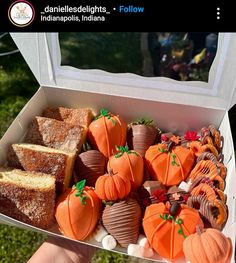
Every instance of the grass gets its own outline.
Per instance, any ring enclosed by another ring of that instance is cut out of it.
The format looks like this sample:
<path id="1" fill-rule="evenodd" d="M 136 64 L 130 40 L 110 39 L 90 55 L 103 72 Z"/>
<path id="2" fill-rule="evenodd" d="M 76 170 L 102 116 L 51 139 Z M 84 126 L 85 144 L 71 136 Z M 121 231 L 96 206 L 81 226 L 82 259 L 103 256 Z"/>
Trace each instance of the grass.
<path id="1" fill-rule="evenodd" d="M 19 228 L 5 225 L 0 225 L 0 263 L 10 263 L 14 262 L 21 263 L 25 263 L 39 247 L 42 243 L 47 237 L 47 236 L 31 231 L 24 230 Z M 103 250 L 98 250 L 92 259 L 92 263 L 111 263 L 109 262 L 118 263 L 123 263 L 128 262 L 130 258 L 127 256 L 112 252 L 108 252 Z"/>
<path id="2" fill-rule="evenodd" d="M 19 111 L 21 110 L 28 100 L 27 98 L 22 97 L 18 96 L 14 96 L 16 97 L 9 97 L 1 102 L 0 107 L 0 138 L 2 137 L 4 133 L 15 118 Z"/>
<path id="3" fill-rule="evenodd" d="M 0 262 L 3 263 L 12 263 L 10 262 L 25 263 L 30 258 L 32 254 L 41 244 L 46 237 L 35 232 L 23 230 L 15 227 L 3 225 L 0 225 Z"/>
<path id="4" fill-rule="evenodd" d="M 47 236 L 31 231 L 24 230 L 19 228 L 5 225 L 0 225 L 0 263 L 10 263 L 14 262 L 21 263 L 25 263 L 39 247 L 42 243 L 47 237 Z M 118 263 L 124 263 L 129 261 L 129 257 L 116 253 L 112 252 L 108 252 L 103 250 L 99 250 L 94 256 L 91 263 L 111 263 L 109 262 Z"/>
<path id="5" fill-rule="evenodd" d="M 104 32 L 90 33 L 84 32 L 66 33 L 68 34 L 60 33 L 59 36 L 62 53 L 62 65 L 70 65 L 82 69 L 100 69 L 115 73 L 121 73 L 130 72 L 138 74 L 142 74 L 142 56 L 140 46 L 140 33 L 130 32 L 126 33 L 120 32 L 121 33 Z"/>

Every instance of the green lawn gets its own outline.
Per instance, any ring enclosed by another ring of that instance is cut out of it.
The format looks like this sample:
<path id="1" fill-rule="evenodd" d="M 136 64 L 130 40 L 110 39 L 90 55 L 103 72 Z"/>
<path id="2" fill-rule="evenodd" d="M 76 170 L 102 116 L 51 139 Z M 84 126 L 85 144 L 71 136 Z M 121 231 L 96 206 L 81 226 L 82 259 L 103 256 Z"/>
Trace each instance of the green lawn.
<path id="1" fill-rule="evenodd" d="M 45 238 L 45 236 L 38 234 L 39 233 L 24 230 L 14 227 L 4 225 L 0 225 L 0 262 L 3 263 L 9 263 L 13 262 L 22 263 L 26 262 L 30 257 L 34 251 L 38 248 Z"/>

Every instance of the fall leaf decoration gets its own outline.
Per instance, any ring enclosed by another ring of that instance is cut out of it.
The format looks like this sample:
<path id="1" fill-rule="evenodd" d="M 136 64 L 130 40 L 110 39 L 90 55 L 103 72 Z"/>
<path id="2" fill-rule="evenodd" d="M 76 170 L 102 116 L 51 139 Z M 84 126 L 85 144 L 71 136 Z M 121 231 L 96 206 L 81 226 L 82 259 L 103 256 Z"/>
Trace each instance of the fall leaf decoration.
<path id="1" fill-rule="evenodd" d="M 170 138 L 175 135 L 171 132 L 166 132 L 168 133 L 162 133 L 161 136 L 161 143 L 169 143 L 170 142 Z"/>
<path id="2" fill-rule="evenodd" d="M 180 143 L 181 139 L 179 136 L 177 136 L 173 135 L 170 139 L 170 141 L 174 142 L 176 146 L 177 145 Z"/>
<path id="3" fill-rule="evenodd" d="M 188 193 L 176 186 L 173 186 L 168 189 L 167 194 L 168 199 L 171 204 L 176 202 L 182 204 L 180 203 L 184 203 L 186 204 L 189 197 L 190 196 L 189 193 Z"/>
<path id="4" fill-rule="evenodd" d="M 197 131 L 187 131 L 184 135 L 184 139 L 188 141 L 196 141 L 200 139 L 200 136 L 196 135 L 198 134 Z"/>
<path id="5" fill-rule="evenodd" d="M 167 201 L 167 197 L 166 192 L 164 189 L 156 189 L 153 193 L 153 194 L 150 198 L 152 203 L 166 202 Z"/>
<path id="6" fill-rule="evenodd" d="M 199 136 L 197 131 L 192 131 L 188 130 L 182 137 L 181 135 L 181 145 L 185 147 L 189 147 L 191 142 L 199 142 L 200 136 Z"/>

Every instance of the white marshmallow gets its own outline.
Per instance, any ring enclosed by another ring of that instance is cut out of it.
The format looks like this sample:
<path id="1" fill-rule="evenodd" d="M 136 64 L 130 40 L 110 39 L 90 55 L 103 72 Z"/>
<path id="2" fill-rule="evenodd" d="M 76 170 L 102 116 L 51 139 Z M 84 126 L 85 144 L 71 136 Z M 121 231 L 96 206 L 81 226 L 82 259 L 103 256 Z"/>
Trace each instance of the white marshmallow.
<path id="1" fill-rule="evenodd" d="M 138 244 L 143 247 L 148 248 L 150 247 L 149 243 L 146 237 L 147 236 L 145 236 L 141 234 L 140 234 L 138 238 L 137 244 Z"/>
<path id="2" fill-rule="evenodd" d="M 154 252 L 152 248 L 144 248 L 143 246 L 142 256 L 148 258 L 152 258 L 154 256 Z"/>
<path id="3" fill-rule="evenodd" d="M 191 184 L 187 183 L 183 181 L 182 181 L 178 187 L 179 188 L 185 191 L 185 192 L 189 192 Z"/>
<path id="4" fill-rule="evenodd" d="M 129 244 L 127 250 L 127 254 L 131 256 L 142 257 L 141 248 L 144 248 L 137 244 Z"/>
<path id="5" fill-rule="evenodd" d="M 143 257 L 150 258 L 154 256 L 154 252 L 152 248 L 146 248 L 141 246 L 137 244 L 129 244 L 127 250 L 128 255 L 133 256 L 139 257 Z"/>
<path id="6" fill-rule="evenodd" d="M 106 235 L 102 240 L 102 245 L 104 249 L 106 249 L 110 250 L 115 249 L 116 245 L 117 247 L 117 242 L 113 236 L 111 235 Z"/>
<path id="7" fill-rule="evenodd" d="M 102 242 L 103 238 L 108 235 L 108 233 L 104 227 L 100 224 L 95 231 L 94 238 L 97 242 Z"/>

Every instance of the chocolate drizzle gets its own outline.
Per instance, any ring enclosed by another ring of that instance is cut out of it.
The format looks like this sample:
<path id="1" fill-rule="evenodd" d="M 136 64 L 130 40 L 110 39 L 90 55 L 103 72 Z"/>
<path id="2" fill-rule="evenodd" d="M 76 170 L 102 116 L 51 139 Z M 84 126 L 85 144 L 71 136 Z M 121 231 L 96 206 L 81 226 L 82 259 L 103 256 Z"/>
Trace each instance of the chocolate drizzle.
<path id="1" fill-rule="evenodd" d="M 114 236 L 114 237 L 122 247 L 127 247 L 131 243 L 136 245 L 139 233 L 139 229 L 141 224 L 141 209 L 137 201 L 133 199 L 129 198 L 129 199 L 115 203 L 111 206 L 107 205 L 104 210 L 102 217 L 102 221 L 104 226 L 109 233 Z"/>
<path id="2" fill-rule="evenodd" d="M 128 144 L 130 149 L 134 149 L 135 151 L 139 152 L 141 156 L 145 156 L 145 153 L 148 148 L 155 143 L 156 138 L 159 133 L 157 128 L 152 125 L 149 125 L 139 124 L 137 125 L 131 125 L 131 127 L 128 132 Z"/>
<path id="3" fill-rule="evenodd" d="M 189 195 L 188 193 L 176 186 L 172 186 L 172 188 L 171 186 L 167 192 L 167 196 L 170 203 L 172 204 L 176 202 L 180 204 L 182 203 L 186 203 L 187 199 Z"/>
<path id="4" fill-rule="evenodd" d="M 202 195 L 197 195 L 199 196 L 192 196 L 188 199 L 187 204 L 189 206 L 196 209 L 200 214 L 203 220 L 205 225 L 210 224 L 210 227 L 220 230 L 222 230 L 223 226 L 225 225 L 227 218 L 227 208 L 225 204 L 221 201 L 219 200 L 218 199 L 216 204 L 213 203 L 209 201 L 206 197 Z M 223 220 L 218 220 L 219 217 L 222 217 Z M 221 212 L 220 212 L 219 207 L 220 205 L 221 207 Z M 220 215 L 218 214 L 223 213 Z"/>
<path id="5" fill-rule="evenodd" d="M 105 174 L 106 160 L 105 156 L 100 152 L 96 150 L 90 150 L 85 152 L 84 152 L 77 156 L 75 164 L 75 174 L 76 172 L 75 181 L 77 182 L 83 179 L 86 179 L 86 185 L 90 186 L 94 186 L 98 177 Z"/>

